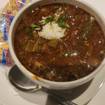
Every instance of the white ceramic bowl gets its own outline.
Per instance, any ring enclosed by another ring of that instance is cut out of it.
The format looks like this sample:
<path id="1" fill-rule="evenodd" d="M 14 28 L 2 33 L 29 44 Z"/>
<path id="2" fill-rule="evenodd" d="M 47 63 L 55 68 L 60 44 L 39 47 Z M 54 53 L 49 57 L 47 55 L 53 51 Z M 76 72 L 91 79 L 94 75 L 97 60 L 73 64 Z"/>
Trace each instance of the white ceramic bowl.
<path id="1" fill-rule="evenodd" d="M 9 47 L 11 55 L 15 63 L 26 76 L 30 78 L 29 79 L 33 80 L 34 82 L 44 87 L 51 89 L 68 89 L 76 87 L 81 85 L 89 81 L 94 78 L 97 73 L 101 70 L 104 65 L 105 59 L 103 61 L 99 67 L 90 74 L 80 79 L 74 81 L 66 82 L 55 82 L 47 80 L 44 79 L 37 76 L 33 74 L 24 67 L 21 63 L 16 56 L 15 52 L 14 51 L 14 46 L 13 46 L 15 42 L 13 42 L 13 40 L 15 36 L 14 37 L 14 32 L 16 29 L 18 23 L 22 16 L 23 12 L 27 11 L 27 8 L 28 10 L 31 6 L 35 5 L 34 6 L 42 5 L 41 6 L 43 5 L 55 3 L 61 3 L 63 2 L 74 5 L 77 5 L 85 10 L 96 17 L 96 18 L 103 30 L 104 32 L 105 22 L 105 21 L 103 21 L 102 17 L 100 17 L 99 13 L 96 11 L 94 7 L 90 6 L 86 3 L 81 1 L 81 2 L 73 0 L 42 0 L 40 1 L 34 1 L 27 5 L 21 10 L 19 12 L 15 17 L 15 19 L 14 19 L 10 28 L 9 35 L 10 35 L 9 38 Z"/>

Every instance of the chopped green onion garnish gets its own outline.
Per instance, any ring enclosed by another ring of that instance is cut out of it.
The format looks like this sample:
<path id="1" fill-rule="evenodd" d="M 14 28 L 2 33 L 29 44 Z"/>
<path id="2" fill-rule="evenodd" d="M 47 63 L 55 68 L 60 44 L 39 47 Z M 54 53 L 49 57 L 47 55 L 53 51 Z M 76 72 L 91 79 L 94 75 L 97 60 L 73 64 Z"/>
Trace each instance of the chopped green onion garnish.
<path id="1" fill-rule="evenodd" d="M 52 16 L 50 16 L 40 21 L 40 23 L 44 25 L 48 23 L 53 21 L 54 19 L 54 17 Z"/>
<path id="2" fill-rule="evenodd" d="M 68 24 L 64 21 L 66 21 L 66 16 L 62 16 L 58 18 L 60 19 L 57 20 L 57 22 L 59 26 L 59 27 L 66 28 L 70 28 L 69 24 Z"/>
<path id="3" fill-rule="evenodd" d="M 67 23 L 63 22 L 58 22 L 59 27 L 64 28 L 70 28 L 70 27 Z"/>
<path id="4" fill-rule="evenodd" d="M 36 24 L 32 24 L 31 27 L 33 30 L 40 30 L 42 28 L 40 26 Z"/>

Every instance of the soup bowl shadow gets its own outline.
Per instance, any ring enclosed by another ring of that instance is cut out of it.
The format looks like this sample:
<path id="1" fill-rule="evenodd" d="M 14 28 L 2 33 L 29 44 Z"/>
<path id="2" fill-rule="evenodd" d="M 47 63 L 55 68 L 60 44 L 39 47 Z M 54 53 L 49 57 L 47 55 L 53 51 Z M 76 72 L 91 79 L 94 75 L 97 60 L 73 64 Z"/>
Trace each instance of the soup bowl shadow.
<path id="1" fill-rule="evenodd" d="M 53 90 L 45 88 L 42 89 L 36 92 L 27 92 L 21 91 L 15 88 L 15 89 L 19 96 L 28 101 L 35 104 L 42 105 L 59 105 L 59 104 L 67 101 L 71 102 L 85 92 L 88 88 L 92 82 L 92 80 L 78 87 L 73 89 L 61 90 Z"/>

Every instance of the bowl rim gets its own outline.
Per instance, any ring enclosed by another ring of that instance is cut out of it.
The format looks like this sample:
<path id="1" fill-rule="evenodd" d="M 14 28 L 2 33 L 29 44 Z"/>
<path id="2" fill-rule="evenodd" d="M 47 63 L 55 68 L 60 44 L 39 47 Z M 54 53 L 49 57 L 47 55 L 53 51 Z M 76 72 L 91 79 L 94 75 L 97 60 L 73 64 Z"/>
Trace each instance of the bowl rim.
<path id="1" fill-rule="evenodd" d="M 60 86 L 62 86 L 68 84 L 74 85 L 75 84 L 81 83 L 88 80 L 89 79 L 94 78 L 92 77 L 96 74 L 104 67 L 105 63 L 105 57 L 101 63 L 93 72 L 86 76 L 76 80 L 72 81 L 61 82 L 53 81 L 48 80 L 40 77 L 32 73 L 24 67 L 18 59 L 13 48 L 12 36 L 13 30 L 15 26 L 15 24 L 24 11 L 36 3 L 41 1 L 43 0 L 35 0 L 37 1 L 33 1 L 27 5 L 22 8 L 15 17 L 10 27 L 9 34 L 10 35 L 8 40 L 9 44 L 9 49 L 12 57 L 16 65 L 20 68 L 23 73 L 29 77 L 29 78 L 34 80 L 33 77 L 38 77 L 38 81 L 37 78 L 36 81 L 45 82 L 43 83 L 48 83 L 53 85 L 57 85 L 56 84 Z M 91 6 L 86 2 L 86 5 L 84 2 L 80 1 L 75 1 L 77 2 L 81 4 L 81 5 L 85 5 L 87 9 L 88 8 L 92 10 L 93 12 L 94 10 L 95 15 L 96 13 L 97 15 L 104 23 L 105 26 L 105 21 L 103 21 L 102 17 L 100 15 L 96 10 L 96 9 Z"/>

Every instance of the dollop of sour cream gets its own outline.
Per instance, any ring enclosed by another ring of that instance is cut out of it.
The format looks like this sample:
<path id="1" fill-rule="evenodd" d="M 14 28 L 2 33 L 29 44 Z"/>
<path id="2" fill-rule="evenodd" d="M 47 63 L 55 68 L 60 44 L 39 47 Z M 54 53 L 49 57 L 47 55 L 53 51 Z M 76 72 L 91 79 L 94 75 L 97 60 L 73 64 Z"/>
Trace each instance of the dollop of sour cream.
<path id="1" fill-rule="evenodd" d="M 53 39 L 59 39 L 65 36 L 65 31 L 67 30 L 60 27 L 59 26 L 56 22 L 52 22 L 50 23 L 49 23 L 43 26 L 41 31 L 37 33 L 40 35 L 38 36 L 45 38 L 46 39 L 50 39 L 48 40 Z"/>

